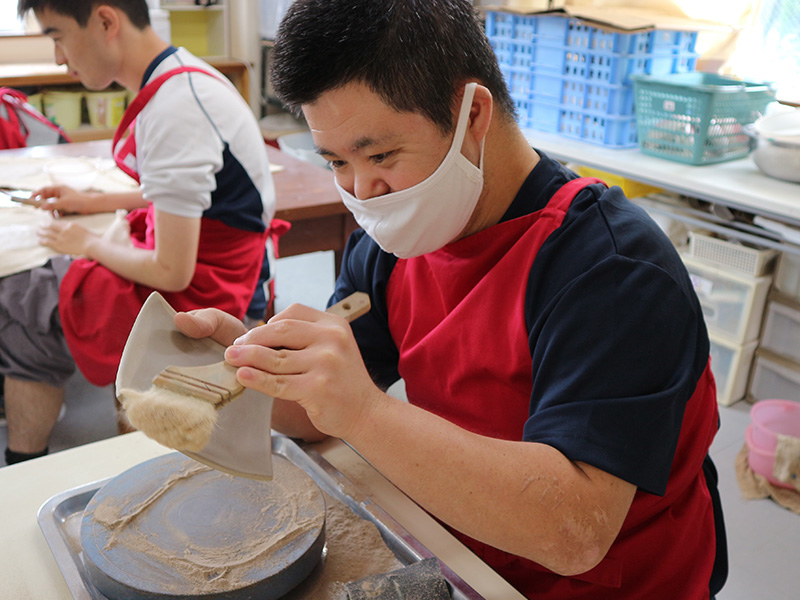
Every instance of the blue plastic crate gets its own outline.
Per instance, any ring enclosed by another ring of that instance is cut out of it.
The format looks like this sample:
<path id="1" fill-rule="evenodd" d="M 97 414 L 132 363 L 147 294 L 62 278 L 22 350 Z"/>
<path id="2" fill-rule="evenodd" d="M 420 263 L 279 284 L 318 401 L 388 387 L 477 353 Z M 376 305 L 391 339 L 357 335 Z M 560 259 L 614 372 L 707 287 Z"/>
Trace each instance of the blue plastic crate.
<path id="1" fill-rule="evenodd" d="M 566 77 L 581 78 L 607 84 L 632 84 L 631 76 L 638 74 L 668 74 L 693 70 L 696 63 L 696 55 L 656 54 L 649 53 L 635 54 L 629 54 L 599 51 L 595 52 L 580 52 L 572 50 L 566 50 L 563 72 Z M 534 67 L 539 66 L 535 62 Z"/>
<path id="2" fill-rule="evenodd" d="M 528 112 L 520 119 L 526 127 L 542 131 L 553 133 L 612 148 L 630 148 L 637 146 L 637 129 L 635 117 L 613 116 L 593 111 L 572 108 L 559 104 L 553 104 L 534 98 L 527 105 Z"/>
<path id="3" fill-rule="evenodd" d="M 563 79 L 559 99 L 560 103 L 565 106 L 580 110 L 587 110 L 612 116 L 630 116 L 634 115 L 635 99 L 635 94 L 632 86 L 620 85 L 605 85 L 597 82 Z"/>
<path id="4" fill-rule="evenodd" d="M 694 48 L 697 33 L 693 32 L 652 30 L 632 33 L 610 32 L 591 26 L 580 20 L 552 15 L 520 15 L 489 10 L 486 19 L 486 30 L 515 104 L 521 125 L 545 130 L 617 148 L 636 146 L 635 107 L 635 94 L 632 77 L 641 74 L 667 74 L 694 71 L 697 58 Z"/>
<path id="5" fill-rule="evenodd" d="M 579 20 L 550 15 L 517 15 L 503 12 L 489 11 L 486 18 L 486 32 L 500 62 L 515 66 L 526 66 L 557 71 L 568 77 L 581 77 L 611 84 L 631 83 L 630 76 L 637 74 L 664 74 L 694 70 L 697 56 L 694 49 L 697 34 L 693 32 L 653 30 L 635 33 L 608 32 L 588 25 Z"/>
<path id="6" fill-rule="evenodd" d="M 575 109 L 584 109 L 607 114 L 613 116 L 630 116 L 634 115 L 635 98 L 633 85 L 610 85 L 591 80 L 567 78 L 549 71 L 517 69 L 503 72 L 512 95 L 523 96 L 528 91 L 531 97 Z"/>
<path id="7" fill-rule="evenodd" d="M 651 30 L 635 32 L 608 31 L 586 24 L 582 20 L 555 15 L 511 15 L 507 13 L 487 13 L 487 23 L 490 15 L 506 24 L 502 34 L 520 40 L 534 40 L 539 43 L 563 45 L 575 50 L 604 51 L 618 53 L 681 53 L 694 52 L 698 32 L 667 30 Z M 491 38 L 493 34 L 487 27 L 487 35 Z"/>
<path id="8" fill-rule="evenodd" d="M 492 11 L 486 12 L 485 23 L 485 30 L 486 34 L 489 39 L 500 38 L 515 39 L 514 28 L 516 16 L 510 13 Z"/>

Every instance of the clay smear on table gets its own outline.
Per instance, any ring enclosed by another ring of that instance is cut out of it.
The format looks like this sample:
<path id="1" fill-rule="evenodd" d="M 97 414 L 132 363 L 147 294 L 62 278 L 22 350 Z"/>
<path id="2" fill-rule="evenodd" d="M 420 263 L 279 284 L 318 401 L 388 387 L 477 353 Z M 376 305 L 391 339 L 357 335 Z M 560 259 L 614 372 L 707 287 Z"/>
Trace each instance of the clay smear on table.
<path id="1" fill-rule="evenodd" d="M 186 581 L 176 581 L 174 588 L 163 591 L 186 594 L 187 583 L 194 585 L 196 594 L 232 590 L 252 583 L 252 570 L 270 559 L 273 554 L 304 533 L 320 527 L 325 516 L 322 511 L 301 510 L 318 502 L 320 490 L 304 472 L 285 461 L 275 461 L 275 479 L 270 483 L 274 498 L 267 497 L 261 492 L 252 491 L 254 506 L 262 505 L 261 514 L 265 515 L 270 512 L 270 522 L 253 522 L 251 527 L 244 528 L 245 536 L 239 535 L 227 539 L 224 531 L 216 539 L 219 545 L 213 548 L 197 546 L 187 539 L 182 555 L 177 555 L 159 545 L 158 536 L 151 533 L 147 536 L 137 528 L 137 518 L 173 487 L 181 481 L 213 470 L 203 464 L 173 474 L 146 499 L 131 507 L 119 506 L 109 500 L 100 503 L 95 509 L 93 518 L 111 532 L 105 550 L 122 543 L 129 549 L 156 559 L 181 574 Z M 214 470 L 209 476 L 227 478 L 232 476 Z M 182 532 L 173 530 L 169 532 L 173 539 L 180 539 Z M 301 519 L 301 513 L 313 516 Z"/>
<path id="2" fill-rule="evenodd" d="M 338 500 L 324 494 L 326 505 L 326 553 L 321 564 L 316 567 L 306 580 L 280 600 L 347 600 L 346 584 L 369 576 L 388 572 L 403 566 L 384 542 L 378 529 L 373 523 L 358 516 Z"/>

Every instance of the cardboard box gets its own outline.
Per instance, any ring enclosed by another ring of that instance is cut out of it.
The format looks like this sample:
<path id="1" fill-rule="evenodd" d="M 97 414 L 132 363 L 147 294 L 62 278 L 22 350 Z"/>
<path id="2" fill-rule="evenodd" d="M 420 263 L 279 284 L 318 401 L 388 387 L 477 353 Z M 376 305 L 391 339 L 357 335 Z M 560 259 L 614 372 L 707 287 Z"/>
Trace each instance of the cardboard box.
<path id="1" fill-rule="evenodd" d="M 712 31 L 724 33 L 734 31 L 731 27 L 724 24 L 687 18 L 646 8 L 623 6 L 578 6 L 574 5 L 566 6 L 565 0 L 508 0 L 504 3 L 496 0 L 480 5 L 480 9 L 509 12 L 523 15 L 550 14 L 579 19 L 594 27 L 616 32 L 626 33 L 656 29 L 676 31 Z"/>

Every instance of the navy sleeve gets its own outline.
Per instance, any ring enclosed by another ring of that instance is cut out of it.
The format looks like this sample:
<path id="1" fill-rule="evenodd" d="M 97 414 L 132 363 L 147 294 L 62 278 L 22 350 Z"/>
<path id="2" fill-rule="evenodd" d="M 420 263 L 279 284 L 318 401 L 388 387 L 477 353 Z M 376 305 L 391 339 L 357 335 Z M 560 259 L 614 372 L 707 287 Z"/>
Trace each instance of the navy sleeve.
<path id="1" fill-rule="evenodd" d="M 586 462 L 652 493 L 664 494 L 686 406 L 708 360 L 708 341 L 701 313 L 688 277 L 674 248 L 647 216 L 613 188 L 609 192 L 585 191 L 575 200 L 563 225 L 543 246 L 532 270 L 527 299 L 533 378 L 530 417 L 524 426 L 524 439 L 552 445 L 572 460 Z M 597 210 L 602 218 L 587 216 Z"/>
<path id="2" fill-rule="evenodd" d="M 375 383 L 384 390 L 400 378 L 397 367 L 399 359 L 399 353 L 389 330 L 386 296 L 386 286 L 397 258 L 393 255 L 383 252 L 380 248 L 361 228 L 351 234 L 344 252 L 340 274 L 336 282 L 334 293 L 328 303 L 329 306 L 356 291 L 362 291 L 369 294 L 372 307 L 368 313 L 350 324 L 360 349 L 364 361 Z"/>

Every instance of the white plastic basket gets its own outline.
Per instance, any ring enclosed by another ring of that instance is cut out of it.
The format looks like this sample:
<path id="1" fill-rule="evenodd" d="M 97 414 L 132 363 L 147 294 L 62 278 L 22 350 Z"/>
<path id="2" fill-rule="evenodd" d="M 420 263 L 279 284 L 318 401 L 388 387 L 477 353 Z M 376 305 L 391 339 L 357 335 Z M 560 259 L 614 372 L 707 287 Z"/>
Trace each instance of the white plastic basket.
<path id="1" fill-rule="evenodd" d="M 771 272 L 778 252 L 774 250 L 752 248 L 740 244 L 717 238 L 699 232 L 693 231 L 689 233 L 690 243 L 689 253 L 691 257 L 720 267 L 734 270 L 751 276 L 758 277 Z"/>

